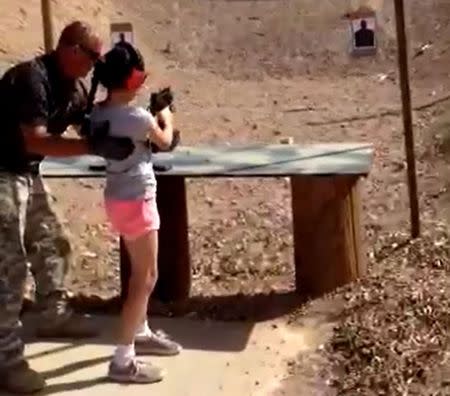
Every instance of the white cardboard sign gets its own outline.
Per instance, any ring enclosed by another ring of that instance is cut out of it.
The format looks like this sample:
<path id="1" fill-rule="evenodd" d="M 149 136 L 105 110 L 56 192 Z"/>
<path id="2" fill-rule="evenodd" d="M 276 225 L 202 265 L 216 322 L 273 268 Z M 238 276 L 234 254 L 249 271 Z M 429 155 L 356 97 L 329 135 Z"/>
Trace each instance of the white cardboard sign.
<path id="1" fill-rule="evenodd" d="M 353 55 L 374 55 L 377 50 L 377 25 L 376 12 L 370 9 L 363 9 L 347 14 L 350 25 L 350 49 Z"/>
<path id="2" fill-rule="evenodd" d="M 133 28 L 131 23 L 113 23 L 110 25 L 110 29 L 111 45 L 112 47 L 117 43 L 121 41 L 125 41 L 133 45 L 134 45 L 134 39 Z"/>

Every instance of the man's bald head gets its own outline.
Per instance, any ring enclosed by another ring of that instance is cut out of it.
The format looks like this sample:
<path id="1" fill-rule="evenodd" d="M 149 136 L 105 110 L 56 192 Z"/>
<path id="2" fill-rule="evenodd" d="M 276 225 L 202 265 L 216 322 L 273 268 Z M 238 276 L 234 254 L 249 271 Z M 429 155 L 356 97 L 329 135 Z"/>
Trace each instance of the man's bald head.
<path id="1" fill-rule="evenodd" d="M 88 45 L 96 41 L 100 43 L 100 38 L 97 33 L 93 30 L 92 26 L 84 22 L 80 21 L 75 21 L 65 26 L 60 35 L 58 43 L 58 47 L 74 46 L 79 45 Z"/>
<path id="2" fill-rule="evenodd" d="M 61 61 L 64 73 L 69 77 L 74 78 L 83 77 L 87 74 L 101 54 L 102 48 L 102 42 L 99 36 L 89 24 L 81 21 L 75 21 L 65 26 L 60 35 L 56 50 Z"/>

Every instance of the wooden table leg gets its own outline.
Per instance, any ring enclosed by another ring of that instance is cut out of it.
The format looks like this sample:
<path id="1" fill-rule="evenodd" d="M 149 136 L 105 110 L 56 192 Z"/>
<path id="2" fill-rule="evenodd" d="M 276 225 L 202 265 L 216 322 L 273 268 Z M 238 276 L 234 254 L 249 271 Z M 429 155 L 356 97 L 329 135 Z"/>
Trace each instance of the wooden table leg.
<path id="1" fill-rule="evenodd" d="M 165 302 L 179 302 L 188 299 L 190 294 L 192 274 L 189 253 L 188 220 L 185 182 L 183 177 L 158 177 L 157 203 L 161 219 L 161 226 L 159 234 L 158 280 L 153 295 L 156 299 Z M 122 239 L 120 239 L 120 258 L 121 302 L 125 301 L 128 291 L 128 283 L 131 272 L 129 257 Z"/>
<path id="2" fill-rule="evenodd" d="M 174 176 L 161 176 L 157 178 L 157 198 L 158 208 L 161 219 L 161 226 L 159 234 L 159 278 L 154 292 L 155 297 L 164 302 L 180 302 L 189 298 L 191 286 L 192 274 L 189 247 L 187 202 L 186 197 L 186 189 L 184 177 Z"/>
<path id="3" fill-rule="evenodd" d="M 291 176 L 294 243 L 297 291 L 301 294 L 310 297 L 318 297 L 358 278 L 366 274 L 366 261 L 361 246 L 359 181 L 357 176 L 344 176 L 335 176 L 318 177 L 310 176 Z"/>
<path id="4" fill-rule="evenodd" d="M 120 254 L 120 298 L 121 306 L 125 300 L 128 294 L 128 289 L 129 283 L 128 285 L 129 278 L 131 274 L 131 268 L 129 256 L 126 247 L 122 238 L 121 237 L 119 242 Z"/>

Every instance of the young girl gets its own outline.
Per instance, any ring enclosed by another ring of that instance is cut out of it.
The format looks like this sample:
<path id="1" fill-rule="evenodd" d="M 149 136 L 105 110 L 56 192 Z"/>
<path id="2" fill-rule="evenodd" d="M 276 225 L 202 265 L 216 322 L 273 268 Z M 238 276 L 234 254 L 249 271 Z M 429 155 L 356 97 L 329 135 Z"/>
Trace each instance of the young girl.
<path id="1" fill-rule="evenodd" d="M 160 112 L 156 119 L 145 109 L 131 104 L 145 80 L 146 76 L 143 59 L 138 50 L 128 43 L 120 43 L 106 54 L 104 60 L 96 69 L 100 84 L 107 89 L 107 98 L 96 106 L 91 113 L 91 121 L 93 128 L 108 121 L 111 135 L 131 138 L 135 145 L 134 153 L 122 161 L 107 160 L 107 174 L 104 194 L 106 214 L 112 226 L 123 238 L 129 254 L 132 268 L 128 295 L 121 314 L 117 348 L 109 367 L 109 378 L 119 382 L 129 382 L 150 383 L 162 380 L 162 370 L 149 364 L 144 364 L 136 359 L 136 354 L 155 354 L 174 355 L 180 353 L 181 347 L 161 333 L 154 333 L 149 329 L 146 318 L 148 299 L 154 288 L 157 277 L 158 233 L 160 221 L 156 203 L 156 181 L 151 160 L 151 152 L 150 143 L 154 143 L 163 150 L 170 146 L 173 134 L 173 117 L 171 111 L 167 108 Z M 164 126 L 161 130 L 157 118 Z"/>

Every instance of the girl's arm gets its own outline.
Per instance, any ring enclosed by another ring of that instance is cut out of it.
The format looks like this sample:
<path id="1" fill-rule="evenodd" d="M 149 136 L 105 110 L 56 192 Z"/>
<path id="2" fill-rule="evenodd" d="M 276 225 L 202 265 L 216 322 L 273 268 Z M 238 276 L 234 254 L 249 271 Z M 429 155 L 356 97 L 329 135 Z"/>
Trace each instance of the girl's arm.
<path id="1" fill-rule="evenodd" d="M 149 134 L 149 139 L 158 146 L 161 150 L 165 150 L 169 148 L 172 142 L 173 138 L 173 114 L 168 106 L 157 115 L 157 119 L 162 123 L 163 127 L 161 128 L 158 122 L 155 122 L 151 129 L 152 129 Z"/>

